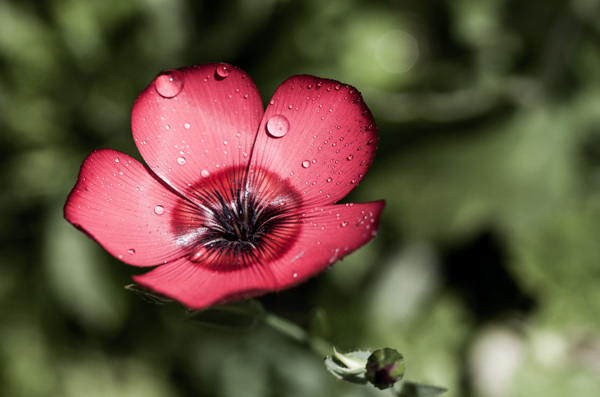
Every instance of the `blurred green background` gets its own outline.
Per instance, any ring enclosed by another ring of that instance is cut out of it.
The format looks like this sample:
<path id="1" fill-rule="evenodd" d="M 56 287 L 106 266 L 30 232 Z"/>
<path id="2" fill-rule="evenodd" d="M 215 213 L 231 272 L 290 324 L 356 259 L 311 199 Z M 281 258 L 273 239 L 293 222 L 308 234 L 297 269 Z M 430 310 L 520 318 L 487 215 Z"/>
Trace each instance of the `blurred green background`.
<path id="1" fill-rule="evenodd" d="M 161 70 L 206 62 L 227 61 L 250 73 L 266 101 L 281 81 L 294 74 L 314 74 L 357 86 L 376 118 L 381 136 L 378 155 L 370 173 L 347 200 L 368 201 L 383 198 L 388 202 L 377 239 L 321 276 L 297 288 L 261 299 L 269 309 L 328 338 L 342 351 L 393 346 L 405 355 L 408 379 L 448 387 L 448 397 L 563 396 L 600 396 L 600 0 L 403 0 L 298 1 L 86 0 L 0 0 L 0 367 L 0 396 L 145 396 L 375 396 L 389 393 L 337 381 L 326 372 L 321 358 L 262 325 L 247 333 L 224 332 L 184 321 L 182 308 L 175 304 L 155 307 L 122 288 L 136 269 L 121 264 L 62 219 L 62 207 L 86 155 L 98 147 L 111 147 L 139 157 L 130 133 L 130 109 L 135 98 Z"/>

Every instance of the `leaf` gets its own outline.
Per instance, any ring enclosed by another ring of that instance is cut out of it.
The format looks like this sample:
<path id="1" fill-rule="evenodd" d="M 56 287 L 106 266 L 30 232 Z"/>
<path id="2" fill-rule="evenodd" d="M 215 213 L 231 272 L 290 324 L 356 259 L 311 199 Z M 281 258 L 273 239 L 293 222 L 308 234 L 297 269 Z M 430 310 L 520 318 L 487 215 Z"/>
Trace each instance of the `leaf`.
<path id="1" fill-rule="evenodd" d="M 131 284 L 123 287 L 128 290 L 136 293 L 143 299 L 148 302 L 155 304 L 162 304 L 169 303 L 173 302 L 173 300 L 165 296 L 148 289 L 140 285 L 136 284 Z"/>
<path id="2" fill-rule="evenodd" d="M 263 315 L 264 311 L 259 302 L 254 300 L 229 303 L 225 305 L 217 306 L 202 310 L 187 310 L 185 316 L 186 320 L 193 321 L 209 327 L 239 332 L 248 331 L 254 328 Z"/>
<path id="3" fill-rule="evenodd" d="M 403 381 L 400 385 L 397 395 L 399 397 L 434 397 L 446 392 L 447 389 L 429 385 L 425 385 L 412 382 L 408 381 Z"/>

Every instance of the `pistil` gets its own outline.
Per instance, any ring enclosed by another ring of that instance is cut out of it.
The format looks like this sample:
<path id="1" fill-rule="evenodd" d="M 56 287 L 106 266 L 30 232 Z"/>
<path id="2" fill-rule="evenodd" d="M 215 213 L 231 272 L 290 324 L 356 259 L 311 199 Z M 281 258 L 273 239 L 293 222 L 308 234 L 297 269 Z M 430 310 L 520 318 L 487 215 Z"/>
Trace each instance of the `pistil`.
<path id="1" fill-rule="evenodd" d="M 193 261 L 220 271 L 227 271 L 249 266 L 263 260 L 272 260 L 284 254 L 293 242 L 300 226 L 293 208 L 298 208 L 300 203 L 300 195 L 284 181 L 272 173 L 262 170 L 255 170 L 249 178 L 238 168 L 231 168 L 212 175 L 209 180 L 203 180 L 191 189 L 194 204 L 183 200 L 173 220 L 173 230 L 189 250 L 189 258 Z M 253 192 L 268 192 L 268 202 L 264 194 Z M 276 206 L 268 205 L 273 202 L 282 204 Z"/>

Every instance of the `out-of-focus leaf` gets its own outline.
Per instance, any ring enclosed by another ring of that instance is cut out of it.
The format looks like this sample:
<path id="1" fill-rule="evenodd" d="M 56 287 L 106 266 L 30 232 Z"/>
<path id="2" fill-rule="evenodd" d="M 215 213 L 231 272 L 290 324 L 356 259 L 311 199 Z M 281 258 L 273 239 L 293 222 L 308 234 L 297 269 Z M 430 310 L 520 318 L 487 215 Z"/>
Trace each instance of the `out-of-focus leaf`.
<path id="1" fill-rule="evenodd" d="M 157 304 L 164 304 L 168 303 L 173 302 L 173 300 L 163 295 L 161 295 L 142 286 L 137 284 L 129 284 L 124 287 L 126 290 L 134 292 L 140 296 L 143 299 L 150 303 Z"/>
<path id="2" fill-rule="evenodd" d="M 81 234 L 62 218 L 62 206 L 54 206 L 55 211 L 45 224 L 44 259 L 44 270 L 47 276 L 48 288 L 62 306 L 83 324 L 104 331 L 117 329 L 124 319 L 125 311 L 124 301 L 125 293 L 118 293 L 119 289 L 110 277 L 105 265 L 100 259 L 102 254 L 101 249 L 94 246 L 93 242 L 86 238 L 81 238 Z"/>
<path id="3" fill-rule="evenodd" d="M 212 307 L 204 310 L 186 310 L 186 319 L 210 327 L 234 331 L 247 331 L 251 330 L 259 324 L 264 311 L 260 303 L 254 300 L 234 302 L 219 306 Z"/>
<path id="4" fill-rule="evenodd" d="M 556 212 L 553 217 L 542 223 L 527 234 L 516 240 L 515 259 L 512 270 L 522 283 L 539 301 L 537 320 L 546 327 L 551 326 L 560 329 L 598 327 L 600 323 L 600 270 L 599 262 L 600 254 L 600 204 L 592 202 L 580 202 L 575 205 Z"/>
<path id="5" fill-rule="evenodd" d="M 406 381 L 404 381 L 399 384 L 399 391 L 397 392 L 397 396 L 402 397 L 434 397 L 446 392 L 447 389 L 434 386 L 427 385 Z"/>

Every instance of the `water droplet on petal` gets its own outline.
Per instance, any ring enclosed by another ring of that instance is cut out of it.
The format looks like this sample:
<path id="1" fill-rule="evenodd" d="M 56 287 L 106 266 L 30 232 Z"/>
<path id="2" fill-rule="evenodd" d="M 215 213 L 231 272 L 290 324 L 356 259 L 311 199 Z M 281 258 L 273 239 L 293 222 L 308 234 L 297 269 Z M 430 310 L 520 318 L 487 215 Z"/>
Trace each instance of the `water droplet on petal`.
<path id="1" fill-rule="evenodd" d="M 310 166 L 310 162 L 307 160 L 306 160 L 302 162 L 302 167 L 304 168 L 308 168 Z"/>
<path id="2" fill-rule="evenodd" d="M 279 138 L 283 137 L 289 130 L 289 121 L 285 116 L 281 115 L 275 115 L 268 120 L 266 127 L 267 131 L 272 137 Z"/>
<path id="3" fill-rule="evenodd" d="M 347 156 L 347 160 L 350 161 L 353 159 L 353 155 L 351 154 Z"/>
<path id="4" fill-rule="evenodd" d="M 115 163 L 119 163 L 119 158 L 115 158 L 114 162 L 115 160 Z"/>
<path id="5" fill-rule="evenodd" d="M 341 227 L 346 227 L 348 225 L 348 221 L 345 221 L 341 223 Z"/>
<path id="6" fill-rule="evenodd" d="M 222 64 L 217 66 L 216 72 L 219 77 L 223 79 L 227 77 L 230 73 L 230 69 L 231 70 L 229 66 L 224 64 Z"/>
<path id="7" fill-rule="evenodd" d="M 186 159 L 184 157 L 180 157 L 177 159 L 177 163 L 182 166 L 186 164 Z"/>
<path id="8" fill-rule="evenodd" d="M 207 170 L 205 169 L 201 171 L 201 176 L 206 179 L 210 177 L 210 172 Z"/>
<path id="9" fill-rule="evenodd" d="M 163 72 L 155 79 L 154 84 L 155 88 L 159 95 L 166 98 L 170 98 L 174 97 L 180 93 L 183 87 L 184 82 L 183 77 L 180 71 L 176 70 L 168 70 Z"/>
<path id="10" fill-rule="evenodd" d="M 331 177 L 327 178 L 326 182 L 327 181 L 329 184 L 332 180 L 332 179 Z"/>
<path id="11" fill-rule="evenodd" d="M 293 278 L 297 278 L 298 275 L 297 272 L 294 272 L 292 276 Z"/>
<path id="12" fill-rule="evenodd" d="M 190 129 L 191 127 L 190 123 L 185 123 L 184 126 L 185 129 Z"/>
<path id="13" fill-rule="evenodd" d="M 128 250 L 129 254 L 135 254 L 135 249 L 130 249 Z"/>
<path id="14" fill-rule="evenodd" d="M 160 215 L 164 214 L 165 210 L 163 206 L 161 205 L 156 205 L 154 209 L 155 214 Z"/>

